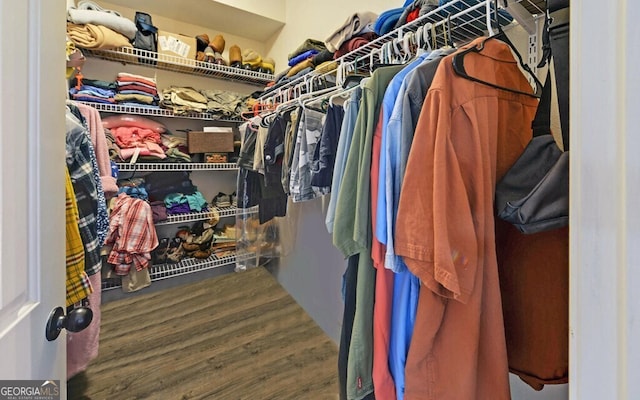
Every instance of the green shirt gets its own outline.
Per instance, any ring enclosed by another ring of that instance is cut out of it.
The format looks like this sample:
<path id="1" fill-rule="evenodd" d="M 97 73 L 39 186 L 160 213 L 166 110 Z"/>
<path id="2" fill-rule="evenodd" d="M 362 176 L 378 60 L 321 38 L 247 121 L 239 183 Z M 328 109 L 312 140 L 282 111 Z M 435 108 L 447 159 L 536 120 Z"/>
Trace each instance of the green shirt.
<path id="1" fill-rule="evenodd" d="M 349 350 L 347 372 L 347 399 L 359 400 L 373 392 L 372 368 L 373 346 L 373 314 L 375 275 L 371 253 L 372 226 L 371 219 L 370 176 L 373 135 L 378 119 L 383 96 L 390 81 L 404 66 L 399 65 L 378 68 L 364 84 L 360 109 L 356 122 L 337 202 L 333 236 L 333 243 L 347 257 L 360 253 L 356 290 L 356 307 L 353 330 Z"/>

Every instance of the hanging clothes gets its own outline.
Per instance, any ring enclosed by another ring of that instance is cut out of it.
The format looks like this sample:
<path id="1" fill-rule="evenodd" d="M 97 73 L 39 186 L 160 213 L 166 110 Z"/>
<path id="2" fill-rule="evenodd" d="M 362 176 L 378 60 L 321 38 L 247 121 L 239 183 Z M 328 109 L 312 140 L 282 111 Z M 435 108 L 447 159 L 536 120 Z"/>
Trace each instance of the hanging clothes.
<path id="1" fill-rule="evenodd" d="M 360 253 L 359 261 L 356 292 L 356 311 L 348 361 L 347 382 L 347 398 L 358 399 L 373 392 L 372 361 L 373 343 L 372 333 L 373 327 L 373 313 L 375 274 L 371 257 L 371 238 L 372 234 L 370 192 L 370 178 L 372 138 L 379 118 L 379 109 L 386 86 L 396 73 L 401 70 L 403 66 L 390 66 L 377 69 L 369 80 L 364 84 L 361 103 L 348 156 L 337 202 L 333 236 L 333 244 L 347 257 Z"/>
<path id="2" fill-rule="evenodd" d="M 388 119 L 387 129 L 382 131 L 381 171 L 378 192 L 372 191 L 372 196 L 377 196 L 378 200 L 377 212 L 378 217 L 374 235 L 384 246 L 385 254 L 382 256 L 384 267 L 394 272 L 392 295 L 389 347 L 389 368 L 395 384 L 397 400 L 404 399 L 406 360 L 415 322 L 420 285 L 418 278 L 407 269 L 401 257 L 395 255 L 393 243 L 397 211 L 404 172 L 416 124 L 426 95 L 441 59 L 446 55 L 452 53 L 455 49 L 445 50 L 438 49 L 420 57 L 417 65 L 412 63 L 405 69 L 406 73 L 401 82 L 395 101 L 388 106 L 393 108 Z"/>
<path id="3" fill-rule="evenodd" d="M 340 131 L 334 164 L 331 188 L 331 194 L 325 220 L 325 224 L 329 233 L 332 234 L 335 220 L 335 211 L 338 197 L 347 160 L 348 152 L 352 142 L 354 128 L 359 110 L 360 102 L 362 91 L 358 86 L 347 100 L 343 103 L 344 113 L 343 120 Z"/>
<path id="4" fill-rule="evenodd" d="M 108 230 L 108 216 L 106 225 L 103 218 L 106 213 L 106 206 L 96 165 L 94 151 L 88 135 L 82 124 L 74 122 L 74 117 L 67 112 L 66 157 L 67 167 L 69 171 L 75 194 L 79 213 L 79 227 L 85 251 L 85 270 L 89 276 L 97 273 L 101 270 L 100 248 L 103 242 L 103 237 L 107 235 L 104 230 L 105 224 Z M 100 229 L 97 227 L 100 220 Z"/>
<path id="5" fill-rule="evenodd" d="M 499 286 L 494 227 L 493 194 L 496 182 L 510 165 L 511 157 L 504 156 L 516 153 L 520 143 L 526 143 L 537 104 L 534 98 L 492 88 L 457 76 L 452 67 L 452 55 L 442 60 L 423 106 L 410 153 L 400 199 L 395 244 L 397 253 L 403 257 L 408 267 L 421 281 L 417 318 L 406 366 L 406 399 L 497 399 L 510 399 L 506 347 Z M 467 58 L 467 69 L 494 82 L 526 91 L 531 88 L 513 58 L 510 48 L 500 41 L 487 41 L 482 53 Z M 477 39 L 467 46 L 475 46 L 483 39 Z M 457 377 L 453 385 L 447 377 Z"/>
<path id="6" fill-rule="evenodd" d="M 87 274 L 84 269 L 84 249 L 78 226 L 78 211 L 71 181 L 68 171 L 65 169 L 65 177 L 66 181 L 65 186 L 66 208 L 65 216 L 66 222 L 66 306 L 69 307 L 86 299 L 93 290 Z"/>

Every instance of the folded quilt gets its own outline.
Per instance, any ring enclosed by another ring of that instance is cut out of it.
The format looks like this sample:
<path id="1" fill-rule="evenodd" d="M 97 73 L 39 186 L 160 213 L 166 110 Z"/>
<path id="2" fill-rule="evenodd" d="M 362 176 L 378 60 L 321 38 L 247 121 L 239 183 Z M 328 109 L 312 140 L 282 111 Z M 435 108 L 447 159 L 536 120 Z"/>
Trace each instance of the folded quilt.
<path id="1" fill-rule="evenodd" d="M 67 10 L 67 20 L 75 24 L 91 24 L 104 26 L 125 36 L 130 40 L 134 39 L 137 29 L 134 22 L 112 12 L 99 11 L 94 9 L 78 9 L 81 5 L 80 3 L 77 9 L 72 8 Z"/>
<path id="2" fill-rule="evenodd" d="M 122 47 L 132 47 L 127 38 L 121 34 L 110 29 L 104 26 L 90 24 L 80 25 L 71 23 L 67 23 L 67 35 L 74 44 L 79 47 L 89 49 L 112 49 Z"/>

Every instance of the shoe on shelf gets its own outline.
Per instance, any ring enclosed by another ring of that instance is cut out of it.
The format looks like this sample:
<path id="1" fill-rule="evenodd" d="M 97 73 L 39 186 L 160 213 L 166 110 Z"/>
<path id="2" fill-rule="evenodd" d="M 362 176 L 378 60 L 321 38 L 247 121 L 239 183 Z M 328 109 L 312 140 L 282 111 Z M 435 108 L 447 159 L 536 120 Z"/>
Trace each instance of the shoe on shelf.
<path id="1" fill-rule="evenodd" d="M 179 237 L 176 237 L 171 239 L 167 253 L 167 263 L 176 264 L 180 262 L 184 256 L 185 252 L 182 241 Z"/>
<path id="2" fill-rule="evenodd" d="M 242 54 L 242 58 L 243 68 L 249 70 L 254 70 L 254 71 L 258 70 L 262 62 L 262 58 L 259 53 L 254 50 L 250 49 L 245 49 Z"/>
<path id="3" fill-rule="evenodd" d="M 214 206 L 221 208 L 228 207 L 232 206 L 231 205 L 231 201 L 230 196 L 224 193 L 220 192 L 214 198 L 212 202 Z"/>
<path id="4" fill-rule="evenodd" d="M 198 35 L 194 38 L 196 38 L 196 47 L 198 52 L 204 52 L 204 49 L 208 46 L 209 46 L 210 41 L 209 37 L 206 33 L 204 34 Z"/>
<path id="5" fill-rule="evenodd" d="M 170 240 L 169 238 L 161 238 L 157 247 L 153 250 L 151 254 L 152 256 L 152 260 L 153 264 L 163 264 L 167 262 L 167 256 Z"/>
<path id="6" fill-rule="evenodd" d="M 231 204 L 232 206 L 237 207 L 237 196 L 235 190 L 230 196 L 231 200 Z"/>
<path id="7" fill-rule="evenodd" d="M 258 72 L 269 74 L 274 74 L 275 72 L 275 61 L 271 58 L 264 58 L 261 62 L 259 67 Z"/>
<path id="8" fill-rule="evenodd" d="M 218 34 L 210 41 L 209 45 L 215 52 L 219 53 L 223 53 L 225 48 L 225 40 L 223 36 L 219 34 Z"/>
<path id="9" fill-rule="evenodd" d="M 229 62 L 231 67 L 240 68 L 242 67 L 242 53 L 240 47 L 236 45 L 232 45 L 229 49 Z"/>

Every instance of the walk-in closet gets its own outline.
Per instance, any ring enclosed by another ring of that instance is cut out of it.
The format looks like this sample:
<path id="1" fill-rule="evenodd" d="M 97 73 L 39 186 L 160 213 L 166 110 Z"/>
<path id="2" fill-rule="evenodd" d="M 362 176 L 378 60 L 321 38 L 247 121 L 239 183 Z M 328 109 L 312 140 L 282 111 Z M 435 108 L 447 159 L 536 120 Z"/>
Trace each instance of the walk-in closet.
<path id="1" fill-rule="evenodd" d="M 626 0 L 606 4 L 563 0 L 383 0 L 368 1 L 86 0 L 13 0 L 0 4 L 0 148 L 2 177 L 0 255 L 0 396 L 82 399 L 134 399 L 556 400 L 635 399 L 640 395 L 636 321 L 639 313 L 635 198 L 639 189 L 633 128 L 640 123 L 636 96 L 640 6 Z"/>

